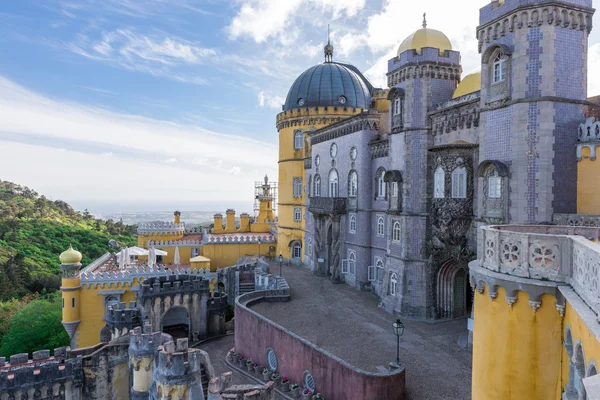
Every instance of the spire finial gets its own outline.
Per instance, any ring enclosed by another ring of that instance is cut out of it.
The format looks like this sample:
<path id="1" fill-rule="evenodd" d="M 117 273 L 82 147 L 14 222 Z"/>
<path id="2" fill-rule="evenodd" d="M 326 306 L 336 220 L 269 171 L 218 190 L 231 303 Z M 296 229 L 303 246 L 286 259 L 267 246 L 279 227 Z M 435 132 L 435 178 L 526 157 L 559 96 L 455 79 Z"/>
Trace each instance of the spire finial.
<path id="1" fill-rule="evenodd" d="M 423 27 L 424 29 L 427 28 L 426 13 L 423 13 Z"/>
<path id="2" fill-rule="evenodd" d="M 325 62 L 332 62 L 333 52 L 334 49 L 330 42 L 330 27 L 328 23 L 328 40 L 327 44 L 324 48 Z"/>

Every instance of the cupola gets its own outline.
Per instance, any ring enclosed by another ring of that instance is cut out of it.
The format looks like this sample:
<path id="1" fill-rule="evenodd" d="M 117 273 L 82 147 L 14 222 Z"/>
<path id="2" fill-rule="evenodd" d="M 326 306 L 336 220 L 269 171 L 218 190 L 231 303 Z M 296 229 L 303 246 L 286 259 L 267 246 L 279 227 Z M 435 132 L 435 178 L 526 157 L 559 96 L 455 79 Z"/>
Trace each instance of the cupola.
<path id="1" fill-rule="evenodd" d="M 78 251 L 74 250 L 71 245 L 67 250 L 60 254 L 59 258 L 62 265 L 69 265 L 80 264 L 80 263 L 82 259 L 82 254 Z"/>
<path id="2" fill-rule="evenodd" d="M 464 77 L 455 90 L 452 98 L 454 99 L 468 94 L 476 92 L 481 90 L 481 71 L 476 71 Z"/>
<path id="3" fill-rule="evenodd" d="M 439 50 L 441 55 L 447 50 L 452 50 L 452 45 L 448 37 L 443 32 L 433 29 L 427 28 L 426 13 L 423 16 L 423 27 L 410 35 L 402 42 L 398 50 L 397 55 L 399 56 L 406 51 L 410 50 L 414 50 L 419 54 L 421 54 L 421 48 L 435 48 Z"/>

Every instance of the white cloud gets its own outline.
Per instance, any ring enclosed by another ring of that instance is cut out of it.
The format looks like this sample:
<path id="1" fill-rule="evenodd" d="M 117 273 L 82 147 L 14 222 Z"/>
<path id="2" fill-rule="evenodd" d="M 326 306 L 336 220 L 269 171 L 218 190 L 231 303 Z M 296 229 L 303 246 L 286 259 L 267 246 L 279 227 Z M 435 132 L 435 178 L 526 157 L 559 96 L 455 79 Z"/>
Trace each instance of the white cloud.
<path id="1" fill-rule="evenodd" d="M 164 35 L 146 35 L 140 34 L 130 29 L 118 29 L 113 31 L 103 32 L 101 39 L 95 40 L 85 35 L 79 35 L 77 40 L 68 44 L 69 50 L 84 57 L 104 62 L 121 68 L 149 73 L 156 76 L 163 76 L 179 81 L 200 84 L 208 83 L 204 78 L 190 73 L 184 74 L 180 72 L 179 67 L 196 65 L 214 62 L 217 54 L 213 48 L 206 48 L 185 40 Z"/>
<path id="2" fill-rule="evenodd" d="M 187 201 L 211 201 L 233 199 L 252 199 L 252 183 L 266 173 L 274 174 L 277 160 L 277 146 L 233 135 L 222 134 L 197 127 L 111 112 L 46 98 L 0 77 L 0 135 L 0 148 L 9 149 L 0 159 L 1 177 L 34 187 L 40 191 L 67 200 L 75 198 L 101 201 L 112 196 L 140 202 L 176 199 L 179 195 Z M 220 197 L 209 197 L 212 193 L 221 193 Z M 58 153 L 54 150 L 59 148 L 66 149 Z"/>
<path id="3" fill-rule="evenodd" d="M 267 94 L 263 91 L 258 92 L 258 102 L 261 107 L 266 107 L 281 110 L 281 106 L 285 103 L 285 99 L 280 96 Z"/>
<path id="4" fill-rule="evenodd" d="M 600 95 L 600 76 L 595 73 L 595 69 L 600 63 L 600 43 L 595 43 L 589 47 L 588 56 L 588 97 Z"/>
<path id="5" fill-rule="evenodd" d="M 230 39 L 234 39 L 249 37 L 257 43 L 262 43 L 271 38 L 275 38 L 283 43 L 291 44 L 298 35 L 299 24 L 297 20 L 305 20 L 311 24 L 317 23 L 323 19 L 323 12 L 331 13 L 331 19 L 335 20 L 343 16 L 354 17 L 365 5 L 365 0 L 348 0 L 344 1 L 334 0 L 248 0 L 243 2 L 237 14 L 227 28 Z"/>

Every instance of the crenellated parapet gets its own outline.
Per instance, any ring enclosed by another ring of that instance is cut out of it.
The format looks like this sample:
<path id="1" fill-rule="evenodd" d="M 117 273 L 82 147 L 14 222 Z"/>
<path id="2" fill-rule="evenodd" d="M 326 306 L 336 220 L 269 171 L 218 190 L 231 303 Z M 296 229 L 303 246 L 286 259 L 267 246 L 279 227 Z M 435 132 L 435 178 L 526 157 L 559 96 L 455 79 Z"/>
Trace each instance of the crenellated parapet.
<path id="1" fill-rule="evenodd" d="M 519 29 L 526 29 L 538 26 L 548 25 L 589 32 L 592 28 L 592 17 L 594 12 L 591 0 L 577 1 L 568 0 L 536 2 L 532 5 L 530 0 L 506 0 L 502 5 L 496 0 L 480 10 L 480 25 L 477 29 L 477 36 L 479 43 L 479 52 L 481 52 L 485 45 Z"/>
<path id="2" fill-rule="evenodd" d="M 198 247 L 204 242 L 200 240 L 187 240 L 183 239 L 181 240 L 148 240 L 148 246 L 151 247 L 153 246 L 157 248 L 174 247 L 176 246 L 181 247 Z"/>
<path id="3" fill-rule="evenodd" d="M 206 368 L 207 355 L 198 349 L 188 348 L 188 339 L 177 339 L 176 342 L 167 342 L 157 351 L 151 393 L 151 398 L 169 398 L 176 399 L 183 398 L 196 399 L 201 399 L 205 398 L 202 386 L 202 378 L 203 372 Z"/>
<path id="4" fill-rule="evenodd" d="M 148 297 L 167 296 L 172 296 L 175 294 L 180 294 L 196 292 L 200 293 L 203 292 L 209 293 L 209 281 L 201 277 L 190 275 L 184 275 L 180 276 L 174 275 L 151 278 L 143 282 L 138 294 L 141 299 Z"/>
<path id="5" fill-rule="evenodd" d="M 106 327 L 110 333 L 110 339 L 106 341 L 111 341 L 128 334 L 134 327 L 136 323 L 139 325 L 140 317 L 140 313 L 136 303 L 132 301 L 128 304 L 124 302 L 120 302 L 114 306 L 109 306 L 104 319 L 106 323 Z"/>
<path id="6" fill-rule="evenodd" d="M 434 139 L 436 145 L 445 143 L 444 137 L 449 142 L 464 141 L 473 142 L 478 140 L 478 130 L 480 119 L 480 92 L 476 92 L 448 101 L 437 106 L 436 110 L 429 113 L 431 121 L 431 135 L 437 138 Z"/>
<path id="7" fill-rule="evenodd" d="M 576 156 L 578 161 L 580 161 L 584 158 L 583 151 L 587 147 L 589 150 L 589 156 L 585 156 L 585 158 L 589 158 L 591 161 L 595 161 L 597 157 L 597 147 L 600 146 L 600 121 L 592 117 L 586 119 L 586 121 L 580 124 L 578 130 L 578 142 L 576 150 Z"/>
<path id="8" fill-rule="evenodd" d="M 360 108 L 354 108 L 331 106 L 320 106 L 316 107 L 312 107 L 296 108 L 284 111 L 278 114 L 276 118 L 276 126 L 278 131 L 285 128 L 292 127 L 323 125 L 329 125 L 347 118 L 348 115 L 354 115 L 362 113 L 364 110 Z"/>
<path id="9" fill-rule="evenodd" d="M 270 233 L 258 235 L 254 234 L 244 235 L 246 234 L 230 234 L 232 235 L 224 234 L 216 235 L 210 234 L 206 235 L 203 240 L 203 244 L 207 244 L 220 243 L 226 244 L 230 243 L 232 244 L 253 243 L 276 243 L 276 237 Z"/>
<path id="10" fill-rule="evenodd" d="M 81 274 L 81 285 L 88 288 L 93 287 L 101 287 L 105 284 L 127 284 L 131 285 L 135 280 L 141 281 L 149 278 L 158 277 L 193 276 L 208 279 L 213 279 L 217 278 L 217 274 L 208 269 L 172 268 L 166 268 L 160 264 L 152 267 L 140 266 L 136 266 L 124 271 L 96 272 L 85 272 Z"/>
<path id="11" fill-rule="evenodd" d="M 143 222 L 138 225 L 138 234 L 146 236 L 153 234 L 183 234 L 185 231 L 185 223 L 178 223 L 163 221 L 153 221 L 151 222 Z"/>
<path id="12" fill-rule="evenodd" d="M 460 54 L 458 51 L 446 50 L 442 55 L 438 49 L 432 48 L 423 48 L 420 54 L 416 51 L 407 51 L 388 61 L 388 71 L 387 76 L 388 82 L 388 86 L 392 87 L 402 82 L 413 79 L 420 78 L 427 78 L 460 81 L 462 72 L 462 68 L 460 65 Z"/>
<path id="13" fill-rule="evenodd" d="M 311 145 L 313 145 L 328 141 L 350 134 L 360 131 L 367 130 L 378 132 L 380 124 L 380 114 L 375 111 L 370 111 L 367 113 L 363 113 L 354 117 L 346 119 L 336 123 L 320 129 L 314 133 L 310 134 Z"/>
<path id="14" fill-rule="evenodd" d="M 19 354 L 11 356 L 9 363 L 5 363 L 5 359 L 0 357 L 0 397 L 10 399 L 71 399 L 78 400 L 82 398 L 83 373 L 81 357 L 69 359 L 69 354 L 66 347 L 54 349 L 54 357 L 50 357 L 50 350 L 41 350 L 33 353 L 32 359 L 28 359 L 28 354 Z"/>

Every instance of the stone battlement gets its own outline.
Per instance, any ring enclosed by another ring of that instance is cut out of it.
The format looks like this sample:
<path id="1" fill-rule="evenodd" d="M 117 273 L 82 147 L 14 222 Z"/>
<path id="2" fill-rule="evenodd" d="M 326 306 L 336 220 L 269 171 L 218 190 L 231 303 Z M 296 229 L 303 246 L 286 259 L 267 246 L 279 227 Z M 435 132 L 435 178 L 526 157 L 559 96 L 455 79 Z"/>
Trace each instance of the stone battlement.
<path id="1" fill-rule="evenodd" d="M 162 276 L 148 279 L 141 284 L 140 297 L 151 296 L 170 295 L 184 292 L 209 291 L 209 281 L 201 277 L 185 275 L 178 276 L 174 275 Z"/>
<path id="2" fill-rule="evenodd" d="M 228 298 L 227 294 L 223 293 L 215 293 L 212 297 L 208 299 L 207 306 L 210 311 L 225 309 L 227 309 L 226 308 L 228 304 Z"/>
<path id="3" fill-rule="evenodd" d="M 160 221 L 154 221 L 152 222 L 143 222 L 138 225 L 138 233 L 151 233 L 158 232 L 162 233 L 167 232 L 175 232 L 180 233 L 184 232 L 185 228 L 185 223 L 179 223 Z"/>
<path id="4" fill-rule="evenodd" d="M 194 246 L 198 246 L 202 244 L 202 240 L 157 240 L 155 241 L 151 240 L 148 242 L 148 246 L 163 247 L 173 247 L 177 246 L 182 247 Z"/>
<path id="5" fill-rule="evenodd" d="M 157 371 L 161 371 L 162 378 L 173 379 L 187 375 L 201 372 L 202 358 L 199 350 L 188 347 L 188 339 L 177 339 L 177 342 L 167 342 L 159 349 L 158 354 Z"/>
<path id="6" fill-rule="evenodd" d="M 135 266 L 131 267 L 127 270 L 121 271 L 99 272 L 84 272 L 80 274 L 80 278 L 81 284 L 91 286 L 106 283 L 132 283 L 134 279 L 146 279 L 159 276 L 165 277 L 178 276 L 192 276 L 203 277 L 209 279 L 216 278 L 216 273 L 212 273 L 209 269 L 196 269 L 182 268 L 176 269 L 166 268 L 161 265 L 151 267 L 141 266 Z"/>
<path id="7" fill-rule="evenodd" d="M 270 234 L 260 235 L 254 235 L 234 234 L 230 235 L 226 234 L 210 234 L 206 236 L 204 241 L 203 239 L 203 243 L 244 243 L 258 243 L 259 239 L 263 243 L 273 243 L 277 241 L 274 236 Z"/>
<path id="8" fill-rule="evenodd" d="M 68 353 L 66 346 L 54 350 L 54 356 L 51 358 L 49 350 L 41 350 L 33 353 L 32 359 L 28 359 L 27 353 L 12 355 L 8 364 L 6 363 L 4 358 L 0 358 L 0 393 L 8 393 L 10 396 L 14 391 L 19 390 L 27 391 L 31 388 L 51 387 L 56 383 L 63 383 L 67 381 L 74 381 L 76 386 L 81 385 L 83 376 L 82 371 L 82 362 L 81 358 L 67 359 Z"/>
<path id="9" fill-rule="evenodd" d="M 317 107 L 312 107 L 296 108 L 289 110 L 284 111 L 278 114 L 276 118 L 276 122 L 278 123 L 286 119 L 300 117 L 328 116 L 333 115 L 338 115 L 359 114 L 364 110 L 360 108 L 352 108 L 332 106 L 319 106 Z"/>
<path id="10" fill-rule="evenodd" d="M 121 324 L 130 323 L 133 318 L 137 316 L 139 312 L 137 308 L 136 302 L 130 302 L 128 308 L 126 302 L 122 302 L 114 306 L 109 306 L 107 312 L 105 319 L 105 321 L 109 323 L 114 325 Z"/>
<path id="11" fill-rule="evenodd" d="M 144 355 L 149 356 L 154 354 L 162 343 L 162 332 L 152 332 L 152 325 L 146 325 L 143 327 L 136 327 L 130 331 L 129 354 L 135 356 L 140 356 Z"/>

